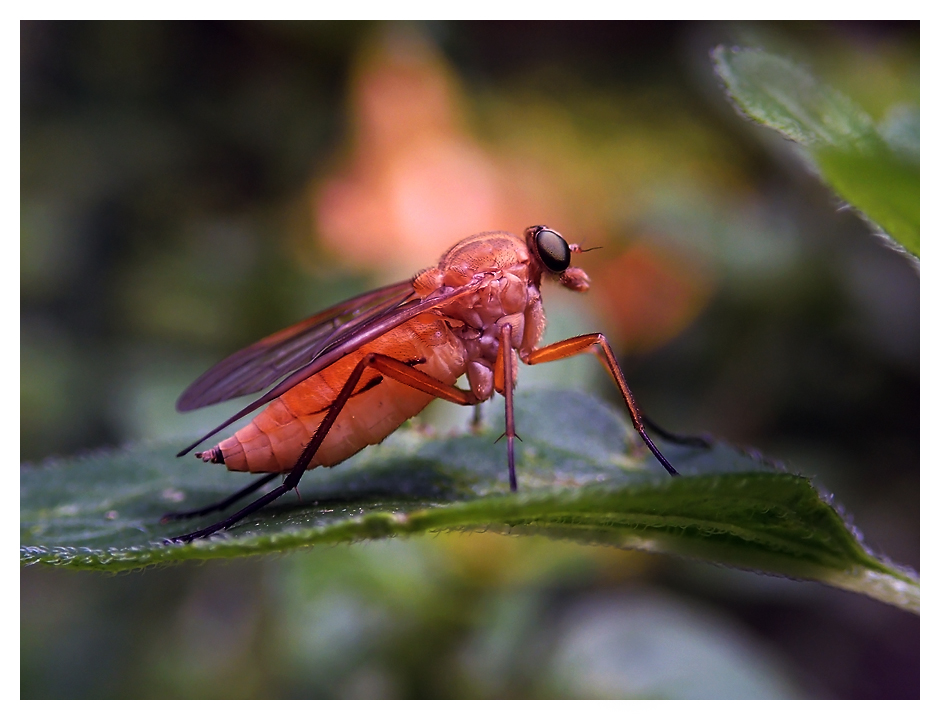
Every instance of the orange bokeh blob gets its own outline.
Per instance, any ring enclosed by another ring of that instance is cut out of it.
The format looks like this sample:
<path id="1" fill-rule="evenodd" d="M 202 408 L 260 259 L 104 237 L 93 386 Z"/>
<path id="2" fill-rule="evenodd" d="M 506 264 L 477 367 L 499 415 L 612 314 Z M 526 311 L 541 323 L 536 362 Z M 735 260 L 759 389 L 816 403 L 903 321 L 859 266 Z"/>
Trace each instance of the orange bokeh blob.
<path id="1" fill-rule="evenodd" d="M 329 250 L 347 264 L 399 278 L 436 262 L 442 252 L 459 239 L 482 230 L 503 229 L 518 232 L 532 221 L 533 214 L 513 188 L 513 177 L 462 128 L 459 87 L 442 59 L 422 38 L 409 35 L 402 37 L 387 37 L 362 58 L 352 80 L 351 99 L 353 132 L 351 154 L 345 163 L 314 190 L 315 232 Z"/>
<path id="2" fill-rule="evenodd" d="M 703 268 L 683 261 L 672 252 L 650 244 L 637 243 L 628 248 L 616 258 L 596 270 L 592 269 L 592 291 L 605 316 L 605 329 L 616 338 L 618 346 L 636 352 L 648 351 L 660 346 L 674 338 L 692 322 L 704 308 L 712 294 L 714 284 L 710 273 Z"/>

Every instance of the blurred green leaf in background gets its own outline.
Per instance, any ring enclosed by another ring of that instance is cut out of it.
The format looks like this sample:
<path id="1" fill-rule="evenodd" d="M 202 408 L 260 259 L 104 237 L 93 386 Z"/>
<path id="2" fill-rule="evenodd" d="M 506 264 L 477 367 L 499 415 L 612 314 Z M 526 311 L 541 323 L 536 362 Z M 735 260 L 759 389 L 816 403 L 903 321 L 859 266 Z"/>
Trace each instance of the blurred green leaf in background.
<path id="1" fill-rule="evenodd" d="M 548 342 L 583 332 L 604 331 L 613 342 L 637 401 L 660 424 L 679 433 L 707 432 L 731 445 L 759 448 L 838 503 L 875 557 L 919 567 L 919 280 L 908 259 L 874 239 L 870 225 L 840 207 L 780 135 L 741 121 L 724 94 L 785 124 L 830 188 L 915 255 L 919 246 L 917 185 L 920 29 L 918 23 L 109 23 L 28 22 L 21 24 L 21 519 L 26 547 L 43 548 L 21 572 L 21 696 L 30 698 L 667 697 L 911 698 L 920 696 L 919 617 L 857 593 L 599 544 L 486 532 L 434 532 L 365 541 L 318 544 L 303 551 L 109 574 L 50 567 L 42 560 L 99 558 L 162 532 L 155 520 L 187 498 L 209 502 L 232 490 L 239 478 L 172 453 L 238 409 L 238 402 L 179 416 L 173 401 L 196 376 L 232 351 L 355 293 L 410 276 L 467 233 L 543 223 L 596 250 L 579 258 L 594 282 L 584 297 L 545 288 Z M 491 437 L 464 438 L 469 413 L 435 402 L 409 429 L 331 472 L 314 473 L 300 485 L 305 503 L 382 483 L 376 460 L 455 443 L 498 491 L 504 453 Z M 564 451 L 565 431 L 542 411 L 521 445 L 537 503 L 561 472 L 584 479 L 588 460 Z M 519 391 L 588 393 L 619 409 L 616 391 L 591 357 L 520 370 Z M 425 503 L 473 501 L 473 488 L 447 484 L 433 462 L 412 478 Z M 328 509 L 286 501 L 260 522 L 308 521 Z M 413 499 L 372 493 L 384 519 Z M 765 47 L 766 53 L 719 51 L 723 80 L 715 77 L 712 49 Z M 590 472 L 631 474 L 605 455 Z M 95 476 L 100 466 L 127 473 Z"/>
<path id="2" fill-rule="evenodd" d="M 823 179 L 837 192 L 915 257 L 920 255 L 919 110 L 900 105 L 890 109 L 893 116 L 880 130 L 865 111 L 839 92 L 820 83 L 810 74 L 784 58 L 756 49 L 737 50 L 719 46 L 711 54 L 718 74 L 727 85 L 729 94 L 742 112 L 759 123 L 771 127 L 809 150 Z"/>

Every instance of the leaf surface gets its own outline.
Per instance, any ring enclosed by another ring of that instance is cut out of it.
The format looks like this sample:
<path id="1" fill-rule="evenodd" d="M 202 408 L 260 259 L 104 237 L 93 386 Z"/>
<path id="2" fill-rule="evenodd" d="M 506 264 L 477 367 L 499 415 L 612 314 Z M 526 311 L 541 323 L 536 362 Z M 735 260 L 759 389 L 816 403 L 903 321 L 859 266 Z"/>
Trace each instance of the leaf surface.
<path id="1" fill-rule="evenodd" d="M 189 559 L 229 558 L 295 549 L 319 543 L 335 543 L 446 530 L 478 530 L 545 535 L 618 547 L 651 550 L 798 578 L 816 580 L 866 594 L 911 610 L 919 609 L 919 582 L 915 575 L 871 554 L 835 508 L 805 478 L 777 470 L 764 461 L 721 444 L 708 450 L 662 443 L 661 448 L 683 475 L 671 478 L 647 452 L 621 414 L 590 396 L 571 391 L 543 391 L 517 394 L 517 427 L 524 440 L 518 453 L 519 493 L 508 493 L 505 445 L 494 443 L 502 429 L 502 413 L 493 412 L 481 433 L 445 437 L 414 425 L 400 429 L 381 445 L 369 448 L 336 468 L 311 470 L 300 484 L 302 499 L 284 498 L 220 535 L 186 545 L 163 543 L 164 538 L 206 525 L 215 518 L 160 524 L 163 513 L 215 502 L 247 482 L 248 477 L 190 459 L 175 459 L 176 444 L 137 446 L 21 468 L 21 562 L 115 571 Z"/>

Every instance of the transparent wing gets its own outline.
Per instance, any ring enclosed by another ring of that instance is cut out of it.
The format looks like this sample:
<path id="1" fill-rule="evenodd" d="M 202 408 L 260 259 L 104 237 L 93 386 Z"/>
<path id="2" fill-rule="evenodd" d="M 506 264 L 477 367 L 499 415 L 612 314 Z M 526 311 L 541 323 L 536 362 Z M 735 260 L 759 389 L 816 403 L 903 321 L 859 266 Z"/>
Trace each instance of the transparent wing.
<path id="1" fill-rule="evenodd" d="M 271 382 L 261 383 L 261 378 L 272 378 L 276 373 L 266 371 L 267 363 L 256 358 L 269 358 L 271 347 L 291 346 L 291 341 L 314 335 L 314 340 L 306 340 L 307 354 L 298 352 L 292 364 L 279 366 L 277 378 L 287 375 L 261 396 L 180 452 L 177 456 L 182 456 L 216 433 L 363 346 L 422 313 L 431 311 L 478 290 L 481 282 L 477 279 L 460 288 L 441 288 L 422 300 L 413 292 L 410 282 L 386 287 L 348 301 L 259 342 L 221 362 L 194 383 L 181 397 L 176 405 L 190 409 L 251 392 L 243 388 L 263 389 Z M 334 327 L 334 321 L 357 312 L 352 319 Z M 322 335 L 317 334 L 322 327 L 334 328 Z M 241 371 L 245 365 L 250 369 L 243 375 Z M 200 402 L 204 397 L 217 398 Z"/>
<path id="2" fill-rule="evenodd" d="M 263 390 L 281 378 L 307 365 L 327 349 L 353 335 L 364 325 L 394 310 L 414 296 L 412 282 L 408 280 L 365 293 L 336 305 L 269 336 L 231 355 L 208 370 L 186 389 L 175 404 L 180 412 L 192 410 Z"/>

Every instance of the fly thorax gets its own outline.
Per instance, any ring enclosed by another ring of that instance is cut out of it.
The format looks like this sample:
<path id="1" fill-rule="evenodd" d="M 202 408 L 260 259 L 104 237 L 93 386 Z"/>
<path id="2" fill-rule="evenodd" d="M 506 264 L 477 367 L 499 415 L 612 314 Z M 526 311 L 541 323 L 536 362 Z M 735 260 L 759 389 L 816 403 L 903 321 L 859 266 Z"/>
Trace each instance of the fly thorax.
<path id="1" fill-rule="evenodd" d="M 462 321 L 465 325 L 454 333 L 463 343 L 467 352 L 467 375 L 472 390 L 477 397 L 483 399 L 492 396 L 494 389 L 493 372 L 499 352 L 501 331 L 504 326 L 510 326 L 510 344 L 516 351 L 522 347 L 526 335 L 525 328 L 530 292 L 523 280 L 512 273 L 499 273 L 493 275 L 492 279 L 481 286 L 476 293 L 447 307 L 447 314 Z"/>
<path id="2" fill-rule="evenodd" d="M 492 324 L 505 315 L 519 312 L 524 309 L 527 295 L 523 281 L 512 275 L 505 275 L 500 272 L 491 272 L 475 279 L 478 286 L 472 293 L 463 295 L 441 307 L 438 312 L 444 317 L 458 320 L 469 327 L 482 332 L 487 326 Z"/>

